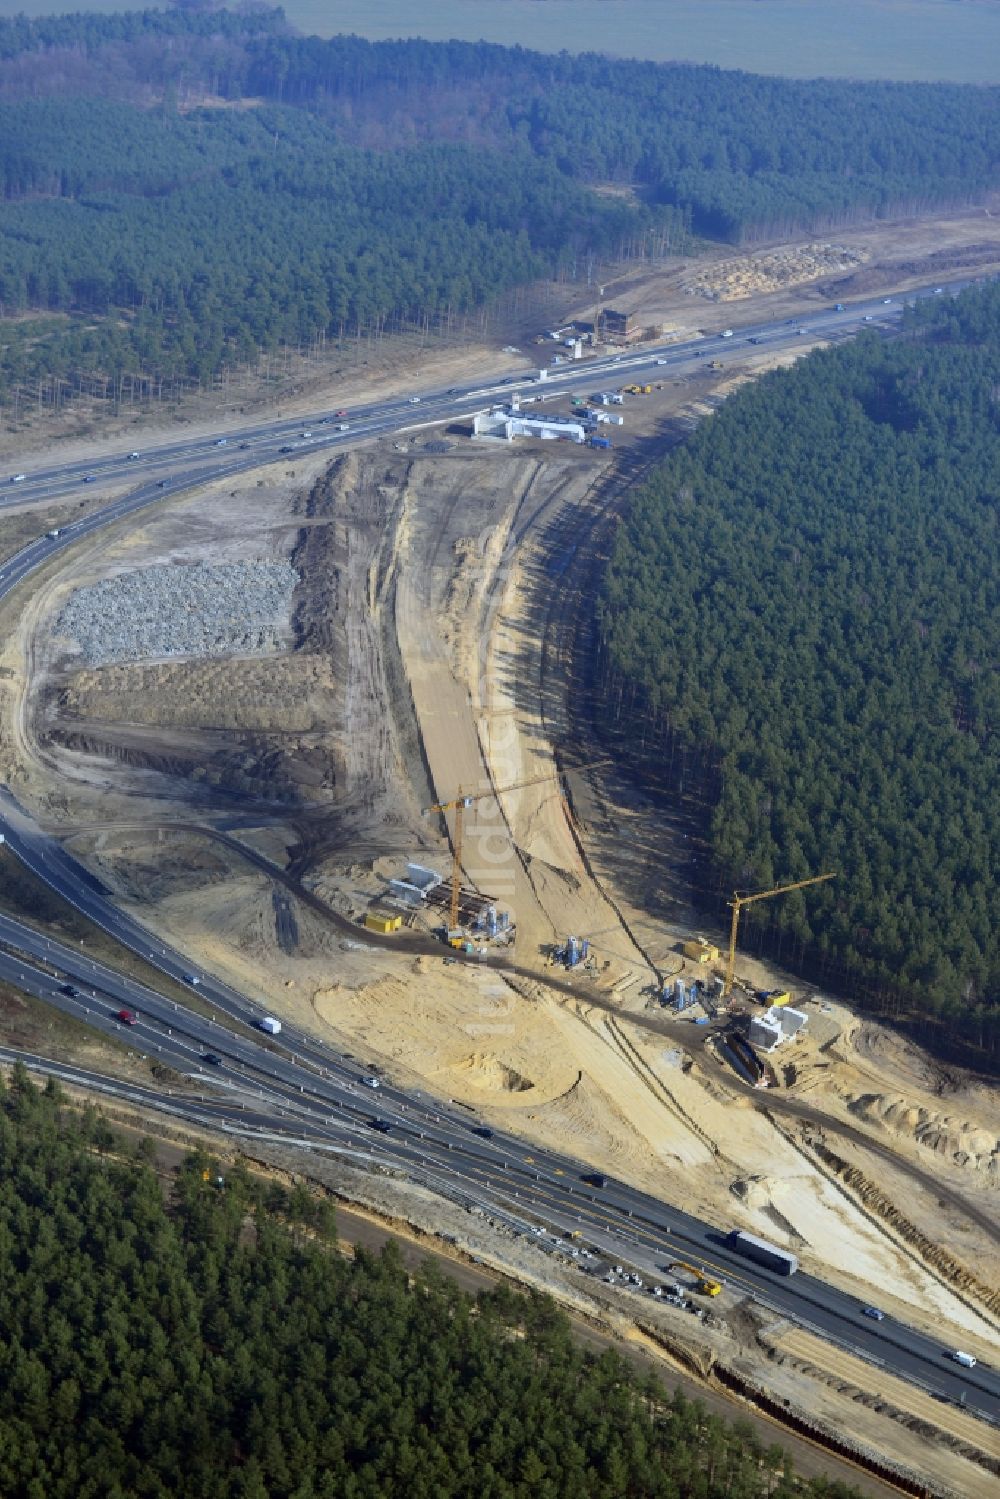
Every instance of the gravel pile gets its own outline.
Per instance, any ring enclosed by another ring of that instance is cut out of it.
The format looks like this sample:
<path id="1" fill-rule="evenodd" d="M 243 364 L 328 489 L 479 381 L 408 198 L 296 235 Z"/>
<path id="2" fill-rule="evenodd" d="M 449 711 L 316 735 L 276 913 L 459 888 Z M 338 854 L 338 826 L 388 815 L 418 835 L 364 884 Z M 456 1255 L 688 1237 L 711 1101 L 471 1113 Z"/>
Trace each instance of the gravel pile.
<path id="1" fill-rule="evenodd" d="M 211 657 L 254 654 L 279 648 L 287 628 L 297 573 L 287 562 L 254 561 L 221 565 L 159 566 L 111 578 L 75 592 L 58 618 L 57 633 L 76 641 L 88 663 L 95 666 L 176 656 Z"/>

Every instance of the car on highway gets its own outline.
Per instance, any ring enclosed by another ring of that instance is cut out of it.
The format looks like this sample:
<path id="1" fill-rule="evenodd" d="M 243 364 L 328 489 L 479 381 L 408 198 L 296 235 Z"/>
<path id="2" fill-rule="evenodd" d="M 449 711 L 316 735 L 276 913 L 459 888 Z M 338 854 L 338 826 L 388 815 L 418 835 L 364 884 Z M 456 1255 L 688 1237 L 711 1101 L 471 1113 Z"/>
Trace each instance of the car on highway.
<path id="1" fill-rule="evenodd" d="M 137 1016 L 134 1012 L 127 1008 L 122 1008 L 116 1012 L 115 1017 L 121 1023 L 131 1026 L 137 1024 Z"/>
<path id="2" fill-rule="evenodd" d="M 228 438 L 223 437 L 215 441 L 215 446 L 223 446 L 228 444 Z"/>
<path id="3" fill-rule="evenodd" d="M 342 419 L 348 417 L 348 412 L 345 408 L 334 412 L 334 417 L 338 419 Z"/>
<path id="4" fill-rule="evenodd" d="M 133 451 L 129 453 L 128 458 L 131 462 L 132 461 L 139 459 L 140 455 L 139 451 Z"/>
<path id="5" fill-rule="evenodd" d="M 301 438 L 306 439 L 310 438 L 314 435 L 311 430 L 305 430 L 300 433 Z"/>
<path id="6" fill-rule="evenodd" d="M 487 1139 L 492 1139 L 494 1135 L 493 1129 L 486 1126 L 474 1126 L 471 1131 L 476 1136 Z"/>
<path id="7" fill-rule="evenodd" d="M 198 976 L 191 974 L 183 974 L 184 982 L 192 986 L 198 986 L 201 981 Z"/>
<path id="8" fill-rule="evenodd" d="M 77 987 L 70 983 L 67 983 L 60 986 L 60 992 L 70 997 L 78 997 L 80 992 Z"/>
<path id="9" fill-rule="evenodd" d="M 19 473 L 11 476 L 10 475 L 9 482 L 14 484 L 24 482 L 26 478 L 25 473 Z"/>
<path id="10" fill-rule="evenodd" d="M 242 442 L 238 445 L 240 450 L 247 450 L 250 445 L 248 442 Z"/>
<path id="11" fill-rule="evenodd" d="M 941 295 L 943 292 L 943 287 L 938 286 L 933 289 L 933 295 Z"/>
<path id="12" fill-rule="evenodd" d="M 91 483 L 96 481 L 96 475 L 88 474 L 83 477 L 82 482 L 86 484 Z"/>
<path id="13" fill-rule="evenodd" d="M 892 301 L 892 297 L 887 297 L 883 299 L 883 305 L 890 305 Z"/>
<path id="14" fill-rule="evenodd" d="M 391 1128 L 391 1122 L 381 1118 L 372 1118 L 369 1122 L 371 1128 L 381 1133 L 386 1134 L 390 1132 Z"/>
<path id="15" fill-rule="evenodd" d="M 293 450 L 292 446 L 288 445 L 284 445 L 279 448 L 279 454 L 290 454 Z"/>
<path id="16" fill-rule="evenodd" d="M 863 316 L 863 322 L 869 322 L 873 321 L 873 317 L 870 313 Z"/>
<path id="17" fill-rule="evenodd" d="M 202 1056 L 202 1060 L 209 1065 L 218 1066 L 222 1064 L 222 1057 L 213 1052 L 207 1052 Z"/>
<path id="18" fill-rule="evenodd" d="M 370 1075 L 368 1076 L 364 1076 L 361 1080 L 364 1085 L 371 1089 L 377 1089 L 381 1087 L 380 1080 L 376 1077 Z"/>
<path id="19" fill-rule="evenodd" d="M 157 487 L 162 488 L 166 487 L 166 480 L 161 480 L 157 482 Z"/>
<path id="20" fill-rule="evenodd" d="M 879 1322 L 883 1320 L 885 1315 L 883 1311 L 873 1306 L 867 1306 L 862 1309 L 862 1315 Z"/>
<path id="21" fill-rule="evenodd" d="M 422 399 L 418 396 L 411 396 L 408 400 L 408 404 L 419 404 Z"/>
<path id="22" fill-rule="evenodd" d="M 581 1180 L 587 1184 L 599 1188 L 604 1188 L 607 1184 L 607 1177 L 601 1173 L 594 1172 L 592 1173 L 586 1173 L 581 1176 Z"/>

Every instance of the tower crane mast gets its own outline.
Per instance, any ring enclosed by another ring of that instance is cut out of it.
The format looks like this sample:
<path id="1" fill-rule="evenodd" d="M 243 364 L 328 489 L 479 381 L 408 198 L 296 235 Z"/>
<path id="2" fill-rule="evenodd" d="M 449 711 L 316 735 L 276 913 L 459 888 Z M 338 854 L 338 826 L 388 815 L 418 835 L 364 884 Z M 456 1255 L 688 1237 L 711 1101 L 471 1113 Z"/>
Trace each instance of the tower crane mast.
<path id="1" fill-rule="evenodd" d="M 506 786 L 475 793 L 464 793 L 460 786 L 455 798 L 444 803 L 434 804 L 425 809 L 425 815 L 435 812 L 446 814 L 451 810 L 454 814 L 452 841 L 453 853 L 450 886 L 449 928 L 457 927 L 460 899 L 462 860 L 464 833 L 464 813 L 476 802 L 497 798 L 514 791 L 551 781 L 557 785 L 556 778 L 551 770 L 544 774 L 528 778 Z"/>

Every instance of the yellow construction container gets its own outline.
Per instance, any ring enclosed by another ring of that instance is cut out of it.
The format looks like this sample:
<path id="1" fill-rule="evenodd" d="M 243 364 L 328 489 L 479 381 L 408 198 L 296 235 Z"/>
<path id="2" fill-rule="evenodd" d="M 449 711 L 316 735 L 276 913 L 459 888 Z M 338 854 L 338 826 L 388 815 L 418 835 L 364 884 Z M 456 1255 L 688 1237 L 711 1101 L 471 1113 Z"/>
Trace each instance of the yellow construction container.
<path id="1" fill-rule="evenodd" d="M 391 915 L 374 912 L 367 912 L 365 918 L 365 927 L 369 930 L 384 934 L 388 934 L 399 930 L 402 924 L 402 917 L 398 915 Z"/>
<path id="2" fill-rule="evenodd" d="M 715 946 L 706 942 L 702 939 L 693 939 L 682 944 L 682 952 L 684 957 L 703 964 L 717 962 L 720 956 L 719 949 Z"/>
<path id="3" fill-rule="evenodd" d="M 792 996 L 790 992 L 786 991 L 773 991 L 767 994 L 767 1003 L 771 1006 L 783 1006 L 787 1005 L 791 1002 Z"/>

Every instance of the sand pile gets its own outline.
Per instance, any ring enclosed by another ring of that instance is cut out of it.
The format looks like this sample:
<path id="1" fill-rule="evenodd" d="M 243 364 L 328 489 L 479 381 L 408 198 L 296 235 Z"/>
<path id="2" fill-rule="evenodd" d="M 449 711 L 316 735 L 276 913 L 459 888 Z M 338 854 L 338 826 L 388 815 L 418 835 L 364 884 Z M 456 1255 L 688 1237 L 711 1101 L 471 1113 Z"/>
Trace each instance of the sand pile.
<path id="1" fill-rule="evenodd" d="M 755 1175 L 734 1180 L 731 1186 L 732 1192 L 749 1207 L 765 1209 L 771 1206 L 774 1198 L 782 1196 L 788 1189 L 788 1182 L 762 1175 Z"/>
<path id="2" fill-rule="evenodd" d="M 869 1122 L 879 1123 L 895 1134 L 910 1137 L 920 1144 L 958 1165 L 1000 1176 L 1000 1142 L 996 1135 L 967 1120 L 961 1120 L 926 1107 L 919 1106 L 900 1096 L 870 1093 L 853 1098 L 849 1104 L 851 1112 Z"/>
<path id="3" fill-rule="evenodd" d="M 476 1052 L 454 1065 L 453 1070 L 462 1077 L 465 1082 L 479 1089 L 500 1092 L 527 1093 L 535 1088 L 534 1082 L 497 1056 L 488 1052 Z"/>

